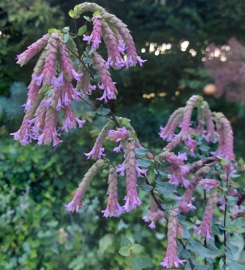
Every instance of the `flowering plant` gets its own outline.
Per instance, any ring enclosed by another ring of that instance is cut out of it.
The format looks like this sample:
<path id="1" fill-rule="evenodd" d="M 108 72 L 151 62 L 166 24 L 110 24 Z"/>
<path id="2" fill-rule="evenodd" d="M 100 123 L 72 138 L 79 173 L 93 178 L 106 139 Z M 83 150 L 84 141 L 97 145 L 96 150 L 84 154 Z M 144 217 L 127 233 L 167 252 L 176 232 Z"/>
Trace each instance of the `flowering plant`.
<path id="1" fill-rule="evenodd" d="M 213 269 L 215 255 L 221 257 L 220 269 L 244 269 L 245 267 L 235 262 L 233 256 L 237 250 L 233 243 L 235 237 L 244 232 L 243 219 L 245 215 L 242 204 L 245 199 L 245 194 L 237 192 L 238 184 L 233 181 L 237 176 L 236 170 L 243 167 L 242 162 L 235 163 L 233 151 L 233 133 L 229 122 L 222 113 L 211 112 L 207 103 L 199 96 L 192 96 L 184 107 L 176 110 L 170 117 L 165 127 L 160 127 L 160 137 L 168 142 L 160 153 L 154 154 L 142 146 L 129 119 L 114 116 L 108 104 L 108 100 L 116 99 L 118 92 L 111 78 L 110 68 L 117 69 L 133 67 L 138 63 L 141 67 L 145 61 L 138 56 L 133 40 L 126 25 L 115 16 L 94 3 L 82 3 L 69 12 L 71 17 L 77 19 L 83 13 L 89 11 L 93 12 L 93 18 L 84 16 L 87 22 L 74 36 L 82 36 L 87 45 L 81 55 L 67 26 L 62 30 L 52 29 L 45 35 L 17 57 L 17 63 L 23 65 L 39 52 L 43 50 L 34 69 L 29 89 L 27 101 L 24 105 L 26 113 L 20 129 L 12 134 L 23 146 L 36 140 L 38 145 L 51 143 L 55 146 L 62 142 L 59 130 L 67 132 L 78 125 L 81 129 L 87 120 L 78 118 L 72 108 L 72 101 L 79 100 L 90 105 L 97 113 L 108 118 L 108 122 L 101 131 L 90 153 L 84 153 L 88 159 L 93 158 L 95 162 L 85 175 L 79 186 L 72 195 L 73 199 L 65 205 L 67 211 L 77 211 L 84 206 L 82 202 L 92 180 L 100 169 L 108 169 L 108 200 L 106 209 L 102 211 L 104 217 L 117 217 L 142 205 L 138 192 L 138 188 L 150 194 L 149 213 L 143 219 L 148 222 L 151 229 L 155 229 L 158 221 L 162 224 L 167 221 L 167 235 L 168 245 L 161 265 L 167 268 L 178 267 L 185 263 L 185 269 Z M 133 244 L 124 237 L 119 253 L 126 258 L 127 269 L 144 269 L 148 262 L 138 255 L 142 249 L 141 245 Z M 107 138 L 115 143 L 114 153 L 122 152 L 124 160 L 121 164 L 106 158 L 104 143 Z M 202 205 L 194 200 L 197 193 L 202 194 L 206 205 L 201 221 L 190 217 L 191 225 L 186 223 L 186 213 L 195 213 Z M 121 207 L 118 197 L 118 175 L 126 178 L 126 193 L 124 198 L 125 204 Z M 88 101 L 87 97 L 96 91 L 102 94 L 98 99 L 106 104 L 97 108 Z M 220 252 L 215 245 L 215 237 L 223 235 L 224 253 Z M 109 56 L 106 60 L 98 53 L 103 38 Z M 219 220 L 214 213 L 218 202 L 224 214 L 223 220 Z M 93 23 L 93 29 L 90 35 L 86 35 L 88 22 Z M 57 128 L 63 115 L 63 125 Z"/>

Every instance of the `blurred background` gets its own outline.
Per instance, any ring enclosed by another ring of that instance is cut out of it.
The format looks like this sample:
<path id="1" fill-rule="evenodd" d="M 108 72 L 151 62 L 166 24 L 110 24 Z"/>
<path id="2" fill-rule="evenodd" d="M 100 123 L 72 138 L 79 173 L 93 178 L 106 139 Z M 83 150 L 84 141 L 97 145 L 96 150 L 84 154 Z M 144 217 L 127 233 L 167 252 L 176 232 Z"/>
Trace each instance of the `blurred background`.
<path id="1" fill-rule="evenodd" d="M 84 128 L 63 135 L 63 142 L 59 147 L 28 145 L 24 147 L 13 141 L 9 134 L 18 130 L 23 116 L 23 109 L 20 105 L 25 104 L 27 89 L 36 57 L 21 68 L 16 63 L 16 55 L 22 52 L 51 28 L 62 28 L 68 25 L 74 33 L 74 22 L 68 15 L 68 11 L 81 2 L 76 0 L 65 1 L 59 0 L 32 0 L 1 0 L 0 7 L 0 194 L 0 269 L 38 269 L 42 270 L 61 269 L 111 269 L 115 270 L 124 269 L 124 259 L 118 253 L 120 246 L 120 233 L 143 246 L 145 254 L 154 259 L 152 269 L 160 269 L 159 264 L 163 258 L 163 251 L 166 247 L 165 235 L 166 231 L 165 225 L 159 225 L 153 232 L 141 219 L 147 211 L 148 198 L 145 193 L 139 194 L 144 205 L 132 213 L 124 214 L 121 218 L 103 219 L 101 211 L 106 208 L 107 173 L 103 171 L 93 180 L 92 185 L 86 195 L 85 208 L 78 213 L 68 213 L 64 207 L 71 199 L 69 194 L 74 191 L 92 162 L 86 160 L 83 154 L 90 151 L 100 129 L 106 122 L 104 118 L 95 116 L 89 108 L 81 103 L 74 105 L 77 112 L 88 120 Z M 157 154 L 165 144 L 158 136 L 159 126 L 164 126 L 170 114 L 180 106 L 185 106 L 186 101 L 194 94 L 203 96 L 213 111 L 222 111 L 231 122 L 234 131 L 236 159 L 244 156 L 245 138 L 245 46 L 245 2 L 237 0 L 178 0 L 174 1 L 166 0 L 104 0 L 94 1 L 115 15 L 128 25 L 136 44 L 138 54 L 147 61 L 142 68 L 138 67 L 112 72 L 113 80 L 117 82 L 118 100 L 110 103 L 115 115 L 129 118 L 143 145 Z M 108 142 L 107 147 L 108 158 L 115 144 Z M 119 196 L 122 200 L 124 193 L 123 177 Z M 82 18 L 76 22 L 79 28 L 84 22 Z M 96 95 L 91 100 L 98 106 Z M 84 45 L 78 47 L 81 51 Z"/>

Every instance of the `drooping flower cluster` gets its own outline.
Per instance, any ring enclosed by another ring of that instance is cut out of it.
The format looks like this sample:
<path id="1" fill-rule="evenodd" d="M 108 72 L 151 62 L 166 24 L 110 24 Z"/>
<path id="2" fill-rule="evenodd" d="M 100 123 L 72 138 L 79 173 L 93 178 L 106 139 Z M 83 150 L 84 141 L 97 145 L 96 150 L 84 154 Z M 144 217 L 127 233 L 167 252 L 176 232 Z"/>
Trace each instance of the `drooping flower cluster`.
<path id="1" fill-rule="evenodd" d="M 108 102 L 108 100 L 115 99 L 118 92 L 108 70 L 111 67 L 119 69 L 124 66 L 129 67 L 135 66 L 138 61 L 141 67 L 144 61 L 137 55 L 134 42 L 126 25 L 122 23 L 119 19 L 112 15 L 96 4 L 85 3 L 77 6 L 75 13 L 78 16 L 87 11 L 95 12 L 92 19 L 93 25 L 93 29 L 90 36 L 84 35 L 83 38 L 91 48 L 89 52 L 85 49 L 85 54 L 89 60 L 89 64 L 85 64 L 78 54 L 78 50 L 75 43 L 71 37 L 66 38 L 67 33 L 65 34 L 61 31 L 52 29 L 38 41 L 29 46 L 27 50 L 21 54 L 17 56 L 17 63 L 21 65 L 25 64 L 38 53 L 43 50 L 35 67 L 32 76 L 32 80 L 29 86 L 28 98 L 26 104 L 24 104 L 26 114 L 20 128 L 17 132 L 13 133 L 14 139 L 20 141 L 22 145 L 28 144 L 33 140 L 37 140 L 39 144 L 50 144 L 53 140 L 53 147 L 61 142 L 59 130 L 63 130 L 67 132 L 78 125 L 80 129 L 87 120 L 80 120 L 74 112 L 71 106 L 71 102 L 92 94 L 93 90 L 99 89 L 102 95 L 98 100 Z M 108 53 L 108 58 L 106 62 L 97 51 L 103 37 Z M 59 114 L 62 110 L 65 118 L 63 126 L 57 128 Z M 92 85 L 89 81 L 95 78 L 94 74 L 100 79 L 96 85 Z M 73 63 L 71 56 L 78 58 Z M 75 89 L 72 81 L 77 81 Z M 97 70 L 97 75 L 93 72 Z"/>
<path id="2" fill-rule="evenodd" d="M 71 202 L 64 206 L 67 208 L 67 211 L 74 211 L 78 212 L 79 211 L 79 207 L 82 207 L 83 205 L 81 202 L 85 194 L 85 193 L 96 174 L 102 167 L 108 165 L 106 160 L 97 160 L 88 171 L 84 176 L 83 180 L 82 181 L 79 186 L 73 194 L 73 198 Z"/>
<path id="3" fill-rule="evenodd" d="M 86 120 L 80 120 L 75 114 L 71 106 L 71 102 L 79 99 L 80 94 L 74 88 L 71 82 L 73 80 L 79 81 L 83 73 L 77 73 L 70 58 L 68 50 L 61 36 L 57 33 L 52 33 L 46 35 L 38 41 L 30 46 L 26 51 L 19 55 L 17 63 L 22 65 L 27 63 L 35 54 L 44 49 L 34 69 L 32 76 L 32 80 L 28 88 L 28 98 L 26 104 L 24 104 L 26 114 L 20 128 L 17 132 L 13 133 L 14 139 L 20 141 L 22 145 L 28 144 L 33 140 L 37 140 L 39 144 L 50 144 L 52 140 L 54 146 L 61 142 L 57 128 L 58 118 L 60 111 L 64 111 L 65 120 L 63 126 L 58 129 L 68 131 L 68 129 L 75 128 L 77 124 L 81 129 Z"/>
<path id="4" fill-rule="evenodd" d="M 183 264 L 186 260 L 180 260 L 177 255 L 177 235 L 179 231 L 180 233 L 177 218 L 177 213 L 175 210 L 171 210 L 169 214 L 168 227 L 168 231 L 167 235 L 168 241 L 168 245 L 165 258 L 163 262 L 160 264 L 164 267 L 170 268 L 173 267 L 179 267 L 179 264 Z"/>
<path id="5" fill-rule="evenodd" d="M 211 191 L 210 197 L 208 201 L 203 215 L 203 219 L 201 224 L 198 228 L 195 224 L 193 228 L 196 230 L 198 235 L 200 235 L 208 240 L 214 238 L 210 235 L 211 233 L 211 229 L 210 225 L 216 204 L 218 203 L 218 193 L 217 191 L 213 191 L 212 193 Z"/>
<path id="6" fill-rule="evenodd" d="M 109 176 L 108 181 L 109 185 L 107 194 L 109 195 L 108 198 L 107 206 L 106 210 L 104 210 L 101 212 L 105 214 L 103 215 L 106 217 L 110 217 L 112 216 L 116 217 L 120 216 L 122 212 L 122 208 L 119 204 L 118 202 L 117 183 L 117 173 L 115 168 L 113 166 L 109 171 Z"/>

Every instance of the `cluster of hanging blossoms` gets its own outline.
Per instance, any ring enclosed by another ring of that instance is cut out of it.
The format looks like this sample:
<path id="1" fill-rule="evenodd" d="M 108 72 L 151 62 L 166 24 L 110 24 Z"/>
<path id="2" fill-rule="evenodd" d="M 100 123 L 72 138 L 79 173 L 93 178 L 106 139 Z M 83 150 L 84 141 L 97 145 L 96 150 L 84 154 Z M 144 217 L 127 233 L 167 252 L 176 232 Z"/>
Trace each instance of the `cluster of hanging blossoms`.
<path id="1" fill-rule="evenodd" d="M 108 103 L 108 100 L 115 99 L 118 92 L 112 79 L 109 68 L 119 69 L 125 67 L 127 68 L 135 66 L 138 62 L 141 66 L 144 61 L 137 55 L 134 42 L 126 25 L 115 16 L 107 12 L 99 6 L 91 3 L 85 3 L 75 7 L 76 16 L 80 16 L 83 12 L 89 11 L 94 12 L 92 19 L 93 29 L 90 35 L 83 35 L 83 39 L 88 45 L 83 53 L 79 54 L 76 44 L 65 28 L 61 31 L 60 30 L 52 29 L 40 39 L 28 47 L 28 49 L 21 54 L 17 56 L 18 62 L 21 66 L 25 64 L 37 54 L 41 52 L 33 71 L 31 83 L 28 87 L 28 98 L 26 104 L 23 105 L 25 109 L 25 116 L 21 126 L 17 132 L 13 133 L 14 139 L 20 141 L 23 146 L 35 140 L 40 144 L 50 144 L 52 141 L 54 146 L 61 142 L 60 137 L 60 131 L 75 128 L 78 125 L 81 129 L 86 121 L 78 118 L 72 108 L 72 101 L 78 100 L 92 94 L 92 91 L 98 89 L 99 92 L 103 92 L 102 97 L 97 99 Z M 98 52 L 102 38 L 107 48 L 107 59 L 105 60 Z M 57 128 L 59 116 L 62 111 L 64 116 L 63 125 Z M 92 85 L 91 81 L 96 77 L 98 82 Z M 82 28 L 86 31 L 87 28 Z"/>
<path id="2" fill-rule="evenodd" d="M 136 133 L 128 119 L 116 117 L 111 113 L 109 121 L 101 131 L 91 151 L 84 154 L 88 157 L 97 160 L 85 175 L 79 186 L 72 195 L 72 201 L 65 205 L 67 211 L 79 211 L 80 207 L 84 207 L 83 199 L 92 181 L 100 169 L 108 169 L 108 194 L 107 206 L 102 212 L 105 217 L 117 217 L 142 205 L 143 200 L 139 198 L 139 188 L 150 193 L 150 202 L 148 215 L 143 217 L 144 222 L 150 222 L 149 227 L 155 230 L 158 220 L 160 225 L 167 220 L 167 234 L 168 244 L 164 259 L 161 265 L 168 268 L 177 267 L 186 262 L 185 258 L 182 253 L 178 251 L 178 241 L 183 244 L 182 251 L 188 247 L 188 240 L 184 245 L 181 239 L 192 230 L 196 230 L 196 237 L 204 238 L 205 243 L 214 239 L 215 233 L 212 222 L 214 211 L 218 203 L 220 209 L 226 213 L 229 207 L 232 221 L 245 216 L 244 208 L 241 204 L 245 199 L 245 195 L 238 193 L 236 184 L 232 181 L 235 171 L 233 148 L 233 133 L 229 122 L 222 113 L 211 113 L 207 103 L 199 96 L 192 96 L 186 106 L 175 111 L 170 117 L 165 127 L 160 127 L 160 137 L 168 142 L 161 152 L 154 155 L 141 145 Z M 91 33 L 87 33 L 87 28 L 83 26 L 78 33 L 87 44 L 85 51 L 80 55 L 73 39 L 66 28 L 61 31 L 53 29 L 32 45 L 24 52 L 17 56 L 17 64 L 24 65 L 39 52 L 41 53 L 33 72 L 28 94 L 27 102 L 23 105 L 26 113 L 20 129 L 12 134 L 23 146 L 35 140 L 40 144 L 50 144 L 52 141 L 54 146 L 61 142 L 59 130 L 67 132 L 78 125 L 81 129 L 86 120 L 78 118 L 72 108 L 72 101 L 83 100 L 97 90 L 102 95 L 97 99 L 106 103 L 111 99 L 115 99 L 118 92 L 112 79 L 109 69 L 130 68 L 138 63 L 141 67 L 144 61 L 137 55 L 134 43 L 129 31 L 124 23 L 98 5 L 90 3 L 84 3 L 77 6 L 69 13 L 74 18 L 78 18 L 83 13 L 89 11 L 94 12 L 92 19 L 93 29 Z M 182 215 L 197 208 L 195 204 L 195 194 L 197 190 L 202 190 L 208 198 L 202 220 L 199 224 L 195 222 L 189 231 L 181 221 Z M 104 143 L 108 139 L 117 143 L 113 151 L 122 154 L 124 162 L 112 161 L 106 158 Z M 124 199 L 125 204 L 121 206 L 118 190 L 118 177 L 125 177 L 126 187 Z M 106 60 L 98 52 L 103 38 L 107 51 Z M 194 270 L 195 264 L 188 258 L 187 268 Z M 59 128 L 59 114 L 64 117 L 63 123 Z M 239 197 L 239 203 L 229 202 L 234 197 Z M 212 260 L 206 261 L 206 265 L 211 267 Z M 197 109 L 197 119 L 193 115 L 193 110 Z M 178 153 L 174 152 L 175 147 L 179 149 Z"/>

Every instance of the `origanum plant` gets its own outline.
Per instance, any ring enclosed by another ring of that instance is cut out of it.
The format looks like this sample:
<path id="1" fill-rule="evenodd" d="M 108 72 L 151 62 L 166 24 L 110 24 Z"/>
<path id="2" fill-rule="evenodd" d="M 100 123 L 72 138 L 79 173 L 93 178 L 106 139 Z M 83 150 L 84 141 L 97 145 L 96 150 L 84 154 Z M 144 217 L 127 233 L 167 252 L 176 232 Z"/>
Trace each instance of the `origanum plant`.
<path id="1" fill-rule="evenodd" d="M 114 116 L 108 105 L 108 100 L 115 99 L 118 92 L 109 72 L 110 68 L 116 69 L 134 67 L 138 62 L 140 66 L 147 60 L 142 60 L 137 54 L 133 40 L 127 27 L 115 16 L 107 12 L 101 7 L 92 3 L 82 3 L 68 13 L 77 20 L 83 12 L 94 12 L 92 18 L 84 16 L 87 21 L 73 36 L 67 26 L 61 30 L 53 29 L 18 56 L 18 64 L 26 64 L 33 56 L 42 51 L 35 67 L 29 87 L 28 98 L 25 107 L 26 114 L 19 130 L 12 136 L 24 146 L 36 139 L 38 144 L 48 144 L 52 142 L 54 147 L 61 142 L 59 130 L 67 132 L 78 125 L 81 129 L 86 121 L 77 118 L 72 108 L 72 101 L 79 100 L 88 104 L 100 115 L 107 117 L 108 122 L 101 131 L 90 153 L 85 153 L 87 158 L 96 160 L 73 194 L 73 199 L 65 205 L 67 211 L 79 212 L 83 205 L 83 198 L 97 172 L 101 169 L 108 169 L 108 204 L 102 212 L 104 217 L 118 217 L 139 207 L 142 203 L 138 196 L 139 187 L 150 195 L 149 212 L 143 219 L 153 229 L 167 222 L 167 236 L 168 244 L 161 265 L 167 268 L 179 268 L 182 263 L 186 270 L 203 269 L 213 269 L 216 259 L 220 257 L 220 269 L 245 269 L 245 267 L 235 262 L 233 256 L 238 250 L 234 242 L 244 230 L 243 219 L 245 215 L 242 204 L 245 198 L 245 194 L 237 191 L 239 185 L 233 181 L 237 176 L 236 171 L 238 167 L 243 168 L 242 162 L 235 163 L 233 151 L 233 133 L 229 122 L 222 113 L 211 112 L 207 103 L 199 96 L 192 96 L 185 107 L 177 109 L 170 117 L 165 127 L 160 127 L 160 137 L 168 142 L 161 153 L 153 154 L 142 146 L 129 119 Z M 126 257 L 126 269 L 141 269 L 149 266 L 149 260 L 138 255 L 142 249 L 141 245 L 133 244 L 125 237 L 121 241 L 120 254 Z M 124 160 L 120 165 L 118 161 L 106 159 L 104 143 L 108 139 L 116 143 L 113 151 L 122 155 Z M 125 203 L 122 207 L 118 197 L 118 175 L 126 178 Z M 99 100 L 104 102 L 106 108 L 101 105 L 98 109 L 85 98 L 93 94 L 93 90 L 101 93 Z M 79 52 L 73 38 L 82 36 L 87 45 L 83 53 Z M 98 52 L 102 42 L 103 38 L 107 51 L 107 59 L 103 58 Z M 198 210 L 205 204 L 202 220 L 197 220 Z M 218 208 L 223 211 L 223 216 L 220 220 L 213 212 Z M 93 23 L 93 31 L 87 36 L 87 22 Z M 218 242 L 223 247 L 219 250 L 214 244 Z M 56 129 L 61 120 L 62 125 Z M 60 112 L 64 119 L 59 118 Z M 187 215 L 189 221 L 185 220 Z"/>

